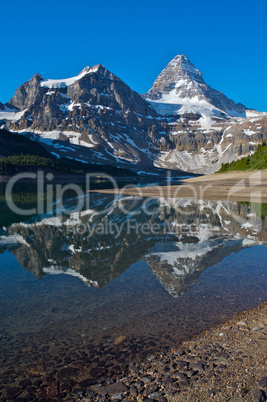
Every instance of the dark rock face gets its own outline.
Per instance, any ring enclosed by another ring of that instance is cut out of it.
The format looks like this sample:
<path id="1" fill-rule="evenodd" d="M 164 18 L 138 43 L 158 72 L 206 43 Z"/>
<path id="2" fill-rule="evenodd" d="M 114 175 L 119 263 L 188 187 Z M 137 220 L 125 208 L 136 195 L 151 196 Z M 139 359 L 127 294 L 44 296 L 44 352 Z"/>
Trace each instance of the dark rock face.
<path id="1" fill-rule="evenodd" d="M 11 99 L 10 104 L 21 109 L 28 108 L 27 112 L 16 126 L 20 128 L 21 125 L 25 124 L 32 129 L 44 131 L 56 129 L 60 126 L 60 131 L 75 129 L 77 122 L 82 132 L 93 133 L 95 128 L 98 134 L 104 135 L 107 130 L 106 125 L 115 120 L 119 123 L 125 123 L 129 125 L 133 125 L 137 128 L 142 129 L 147 128 L 152 125 L 150 121 L 144 121 L 145 118 L 157 116 L 156 114 L 142 97 L 132 90 L 122 81 L 102 66 L 98 66 L 97 70 L 89 73 L 76 80 L 72 85 L 59 87 L 47 84 L 43 86 L 39 85 L 43 79 L 38 75 L 34 75 L 32 79 L 18 88 L 13 98 Z M 115 131 L 110 126 L 108 130 Z M 116 118 L 115 114 L 122 114 Z"/>
<path id="2" fill-rule="evenodd" d="M 14 95 L 9 102 L 9 104 L 16 108 L 21 110 L 25 109 L 29 107 L 35 102 L 41 101 L 43 95 L 45 91 L 39 86 L 39 84 L 43 79 L 43 77 L 38 74 L 34 74 L 32 78 L 30 80 L 23 84 L 16 90 Z"/>
<path id="3" fill-rule="evenodd" d="M 147 154 L 157 154 L 157 149 L 156 145 L 160 145 L 157 133 L 164 128 L 159 129 L 160 124 L 156 119 L 156 113 L 144 99 L 113 74 L 100 65 L 92 69 L 87 68 L 88 73 L 81 72 L 76 81 L 71 86 L 63 83 L 57 84 L 46 84 L 42 77 L 35 74 L 32 79 L 18 88 L 10 104 L 26 111 L 19 120 L 11 124 L 12 130 L 25 130 L 46 132 L 57 130 L 57 139 L 74 142 L 75 134 L 79 137 L 75 143 L 94 148 L 99 148 L 107 161 L 110 157 L 109 152 L 115 157 L 135 164 L 141 160 L 143 164 L 151 164 Z M 145 152 L 139 152 L 140 148 Z"/>

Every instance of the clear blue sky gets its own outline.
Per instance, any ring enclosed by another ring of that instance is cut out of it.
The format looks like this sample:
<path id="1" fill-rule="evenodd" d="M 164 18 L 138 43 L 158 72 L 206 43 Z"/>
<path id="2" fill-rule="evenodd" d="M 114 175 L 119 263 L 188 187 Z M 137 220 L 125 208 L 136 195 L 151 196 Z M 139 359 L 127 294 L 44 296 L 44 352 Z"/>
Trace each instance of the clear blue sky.
<path id="1" fill-rule="evenodd" d="M 175 55 L 184 53 L 201 72 L 207 84 L 225 93 L 228 97 L 261 111 L 267 111 L 267 23 L 267 0 L 228 0 L 217 2 L 209 0 L 161 0 L 126 1 L 118 0 L 71 0 L 48 0 L 39 2 L 27 0 L 1 0 L 0 9 L 1 20 L 0 29 L 1 56 L 0 71 L 0 102 L 7 102 L 13 95 L 16 88 L 37 72 L 47 78 L 64 78 L 75 75 L 87 65 L 102 64 L 126 82 L 133 89 L 140 93 L 145 93 L 151 86 L 156 77 L 166 65 Z"/>

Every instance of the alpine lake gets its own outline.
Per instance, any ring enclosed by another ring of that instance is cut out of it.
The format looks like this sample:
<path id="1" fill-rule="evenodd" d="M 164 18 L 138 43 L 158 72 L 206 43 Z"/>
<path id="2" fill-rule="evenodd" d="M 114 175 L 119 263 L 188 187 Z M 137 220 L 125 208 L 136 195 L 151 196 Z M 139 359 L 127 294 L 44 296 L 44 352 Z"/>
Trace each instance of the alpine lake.
<path id="1" fill-rule="evenodd" d="M 175 199 L 148 199 L 99 193 L 85 193 L 78 197 L 69 190 L 60 201 L 54 193 L 43 192 L 44 209 L 36 211 L 38 195 L 36 188 L 27 182 L 13 191 L 13 203 L 23 211 L 12 211 L 5 196 L 5 184 L 0 186 L 0 367 L 0 397 L 9 392 L 14 400 L 19 393 L 16 384 L 32 384 L 29 390 L 29 399 L 35 388 L 47 382 L 65 368 L 72 370 L 71 378 L 62 393 L 62 397 L 83 378 L 93 381 L 103 377 L 109 378 L 123 371 L 129 363 L 141 361 L 157 352 L 177 347 L 181 341 L 188 339 L 240 312 L 258 305 L 267 300 L 266 288 L 267 234 L 267 206 L 263 204 Z"/>

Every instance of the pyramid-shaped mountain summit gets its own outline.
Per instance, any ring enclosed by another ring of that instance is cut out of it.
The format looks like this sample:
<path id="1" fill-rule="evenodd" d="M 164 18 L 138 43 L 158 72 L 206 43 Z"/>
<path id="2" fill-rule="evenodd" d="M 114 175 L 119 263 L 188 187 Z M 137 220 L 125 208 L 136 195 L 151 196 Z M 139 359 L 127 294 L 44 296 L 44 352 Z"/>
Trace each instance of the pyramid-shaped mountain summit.
<path id="1" fill-rule="evenodd" d="M 246 109 L 242 104 L 237 104 L 232 100 L 228 98 L 223 94 L 207 85 L 204 80 L 200 71 L 194 67 L 194 66 L 184 54 L 178 55 L 171 60 L 166 67 L 160 74 L 155 81 L 152 87 L 145 96 L 148 100 L 159 103 L 174 105 L 180 105 L 180 107 L 174 106 L 172 110 L 183 112 L 195 112 L 198 107 L 199 111 L 208 115 L 219 115 L 222 113 L 232 116 L 245 116 Z M 164 115 L 163 108 L 158 105 L 154 105 L 155 109 Z"/>

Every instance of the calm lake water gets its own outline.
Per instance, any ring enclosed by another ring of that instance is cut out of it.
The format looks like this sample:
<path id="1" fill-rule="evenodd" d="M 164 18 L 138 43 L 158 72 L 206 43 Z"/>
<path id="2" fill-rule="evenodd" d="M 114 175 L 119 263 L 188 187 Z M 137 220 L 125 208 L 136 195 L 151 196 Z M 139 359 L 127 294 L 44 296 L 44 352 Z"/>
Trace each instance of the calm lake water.
<path id="1" fill-rule="evenodd" d="M 67 365 L 74 365 L 77 369 L 88 368 L 92 378 L 104 375 L 112 375 L 130 361 L 142 359 L 160 349 L 174 347 L 181 341 L 198 333 L 238 312 L 255 306 L 267 300 L 266 290 L 267 232 L 266 205 L 217 201 L 199 201 L 164 199 L 143 199 L 135 197 L 121 197 L 117 199 L 110 195 L 92 194 L 89 199 L 80 197 L 84 205 L 80 212 L 71 212 L 77 201 L 73 196 L 66 197 L 65 204 L 70 209 L 70 214 L 60 214 L 58 199 L 53 201 L 53 211 L 34 213 L 30 216 L 22 216 L 10 211 L 2 197 L 0 201 L 1 212 L 0 223 L 0 374 L 5 383 L 14 381 L 18 376 L 41 377 Z M 17 205 L 25 209 L 36 205 L 36 192 L 27 190 L 27 185 L 24 191 L 18 190 L 14 198 Z"/>

